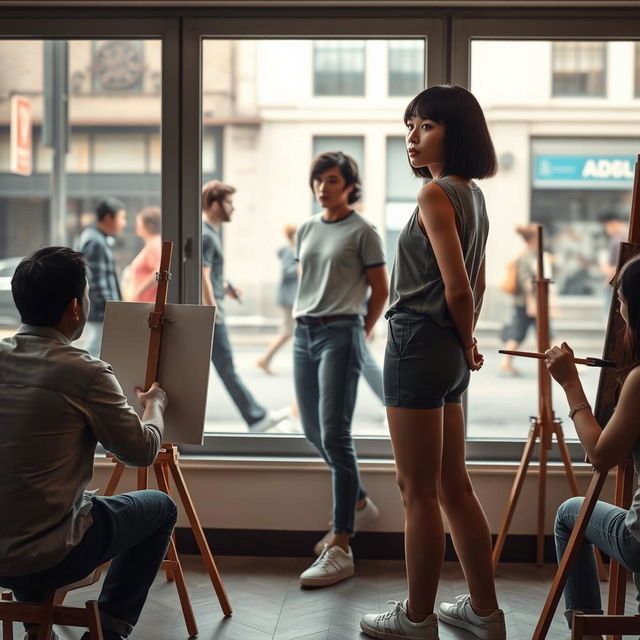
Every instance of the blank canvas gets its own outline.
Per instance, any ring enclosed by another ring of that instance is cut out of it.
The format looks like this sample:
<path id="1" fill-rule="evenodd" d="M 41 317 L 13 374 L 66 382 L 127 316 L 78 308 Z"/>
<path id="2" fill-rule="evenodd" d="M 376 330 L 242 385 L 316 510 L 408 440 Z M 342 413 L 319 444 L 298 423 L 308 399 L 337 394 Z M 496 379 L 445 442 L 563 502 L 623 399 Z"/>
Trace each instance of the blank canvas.
<path id="1" fill-rule="evenodd" d="M 166 304 L 165 316 L 172 321 L 164 324 L 158 380 L 167 393 L 168 404 L 165 414 L 165 428 L 164 441 L 177 444 L 202 444 L 203 439 L 215 315 L 215 307 L 177 304 Z M 111 365 L 129 402 L 142 417 L 142 410 L 134 390 L 135 386 L 144 387 L 150 332 L 147 319 L 154 307 L 153 303 L 107 302 L 101 348 L 101 358 Z"/>

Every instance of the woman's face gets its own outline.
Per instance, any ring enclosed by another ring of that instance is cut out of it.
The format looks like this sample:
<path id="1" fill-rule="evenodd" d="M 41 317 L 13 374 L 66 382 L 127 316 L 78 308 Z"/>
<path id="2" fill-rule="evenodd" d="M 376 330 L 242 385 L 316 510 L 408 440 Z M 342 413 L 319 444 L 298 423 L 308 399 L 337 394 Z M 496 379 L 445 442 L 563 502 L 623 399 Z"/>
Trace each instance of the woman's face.
<path id="1" fill-rule="evenodd" d="M 415 116 L 407 120 L 406 145 L 411 165 L 415 168 L 427 167 L 430 165 L 435 165 L 442 164 L 444 153 L 444 139 L 445 129 L 444 125 L 432 120 Z"/>
<path id="2" fill-rule="evenodd" d="M 620 313 L 622 317 L 627 325 L 629 324 L 628 305 L 627 301 L 622 294 L 619 288 L 617 294 L 620 305 Z"/>
<path id="3" fill-rule="evenodd" d="M 353 189 L 353 185 L 346 186 L 346 182 L 339 168 L 335 166 L 326 170 L 313 180 L 313 189 L 316 199 L 320 205 L 326 209 L 330 209 L 335 207 L 349 204 L 348 199 L 350 194 Z"/>

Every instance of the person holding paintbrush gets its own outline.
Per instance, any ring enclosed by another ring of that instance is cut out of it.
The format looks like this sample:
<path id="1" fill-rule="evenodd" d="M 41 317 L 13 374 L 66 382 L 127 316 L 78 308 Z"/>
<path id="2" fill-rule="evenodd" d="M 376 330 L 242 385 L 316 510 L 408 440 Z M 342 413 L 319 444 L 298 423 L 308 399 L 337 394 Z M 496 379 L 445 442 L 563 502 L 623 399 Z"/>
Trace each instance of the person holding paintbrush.
<path id="1" fill-rule="evenodd" d="M 427 88 L 410 102 L 404 114 L 408 159 L 415 176 L 432 179 L 418 191 L 418 205 L 400 234 L 391 279 L 388 338 L 384 366 L 384 394 L 399 484 L 405 507 L 405 547 L 409 597 L 386 613 L 364 615 L 360 628 L 372 638 L 438 640 L 438 620 L 467 630 L 485 640 L 505 639 L 504 616 L 497 603 L 491 560 L 491 537 L 487 520 L 471 484 L 465 464 L 465 430 L 461 397 L 469 384 L 470 372 L 480 370 L 484 361 L 473 335 L 485 291 L 485 250 L 489 225 L 483 194 L 473 179 L 494 176 L 498 164 L 483 112 L 473 95 L 462 87 L 444 85 Z M 458 596 L 454 603 L 441 603 L 437 616 L 433 611 L 445 548 L 441 506 L 446 513 L 453 540 L 471 595 Z"/>
<path id="2" fill-rule="evenodd" d="M 585 394 L 575 366 L 573 351 L 565 342 L 546 351 L 547 366 L 552 377 L 562 386 L 567 398 L 569 413 L 589 460 L 596 470 L 605 472 L 622 462 L 628 455 L 632 455 L 636 472 L 640 475 L 640 332 L 640 258 L 636 257 L 627 263 L 616 278 L 616 287 L 621 315 L 626 324 L 625 351 L 627 360 L 619 374 L 620 389 L 615 411 L 603 430 L 597 422 Z M 591 544 L 635 574 L 640 573 L 640 490 L 637 490 L 629 511 L 598 500 L 586 529 L 579 553 L 570 572 L 564 592 L 567 620 L 570 626 L 574 610 L 594 614 L 603 614 L 598 574 Z M 558 561 L 562 558 L 574 525 L 577 520 L 584 498 L 574 497 L 563 503 L 558 510 L 555 523 L 555 538 Z"/>

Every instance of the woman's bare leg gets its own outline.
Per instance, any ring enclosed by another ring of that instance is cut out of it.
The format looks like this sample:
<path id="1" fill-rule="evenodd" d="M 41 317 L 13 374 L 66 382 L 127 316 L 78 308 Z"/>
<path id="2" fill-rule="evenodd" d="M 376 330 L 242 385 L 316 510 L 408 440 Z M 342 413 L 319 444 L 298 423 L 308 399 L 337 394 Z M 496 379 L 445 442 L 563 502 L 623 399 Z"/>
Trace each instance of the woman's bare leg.
<path id="1" fill-rule="evenodd" d="M 455 549 L 462 566 L 469 588 L 472 606 L 479 615 L 487 615 L 498 608 L 493 577 L 491 536 L 486 516 L 472 487 L 466 467 L 465 452 L 464 414 L 461 404 L 452 403 L 445 405 L 444 412 L 442 463 L 440 490 L 441 504 L 445 511 Z"/>
<path id="2" fill-rule="evenodd" d="M 408 606 L 408 617 L 415 622 L 421 621 L 433 612 L 436 594 L 441 571 L 445 547 L 444 532 L 439 500 L 439 489 L 442 447 L 443 412 L 442 408 L 429 410 L 386 407 L 397 472 L 397 479 L 405 506 L 405 550 L 409 597 Z"/>

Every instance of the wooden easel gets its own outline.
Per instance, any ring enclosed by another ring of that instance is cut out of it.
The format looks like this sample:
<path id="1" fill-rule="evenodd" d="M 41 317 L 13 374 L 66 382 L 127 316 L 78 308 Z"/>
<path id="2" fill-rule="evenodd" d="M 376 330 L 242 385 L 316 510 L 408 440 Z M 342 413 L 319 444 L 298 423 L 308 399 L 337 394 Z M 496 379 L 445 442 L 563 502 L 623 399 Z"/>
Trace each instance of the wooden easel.
<path id="1" fill-rule="evenodd" d="M 528 437 L 514 481 L 501 527 L 495 543 L 492 559 L 494 573 L 496 572 L 507 534 L 526 476 L 536 443 L 540 441 L 539 456 L 538 505 L 537 528 L 536 565 L 542 566 L 544 559 L 544 541 L 547 463 L 548 452 L 551 448 L 553 435 L 555 435 L 571 490 L 574 496 L 580 495 L 572 467 L 569 453 L 565 442 L 560 420 L 553 413 L 551 379 L 544 360 L 538 360 L 538 415 L 532 418 Z M 542 353 L 549 349 L 549 287 L 551 280 L 544 275 L 543 228 L 538 224 L 537 235 L 537 276 L 535 280 L 537 308 L 536 313 L 536 323 L 538 351 Z M 605 574 L 601 557 L 597 553 L 599 572 L 602 579 Z"/>
<path id="2" fill-rule="evenodd" d="M 205 564 L 225 617 L 232 614 L 232 609 L 201 525 L 179 464 L 179 451 L 175 444 L 163 443 L 153 466 L 159 490 L 170 496 L 169 477 L 172 477 L 191 526 L 192 531 Z M 145 391 L 158 379 L 161 346 L 163 327 L 168 320 L 165 315 L 168 285 L 171 278 L 170 267 L 173 243 L 163 242 L 160 269 L 157 275 L 158 285 L 154 310 L 149 315 L 150 336 L 145 385 Z M 167 558 L 162 564 L 161 568 L 166 571 L 167 579 L 175 581 L 187 629 L 190 635 L 198 635 L 198 630 L 186 586 L 183 572 L 172 536 L 167 553 Z M 107 456 L 116 464 L 105 492 L 106 496 L 113 495 L 126 467 L 112 455 Z M 137 469 L 137 489 L 142 490 L 148 488 L 148 467 Z"/>
<path id="3" fill-rule="evenodd" d="M 541 640 L 545 638 L 585 533 L 586 528 L 607 477 L 607 472 L 595 472 L 554 579 L 532 639 Z M 611 638 L 619 638 L 621 623 L 620 617 L 624 612 L 627 571 L 612 559 L 610 571 L 610 583 L 608 599 L 608 615 L 599 617 L 603 625 L 610 621 L 613 625 L 607 629 Z M 636 162 L 628 243 L 621 243 L 617 267 L 617 273 L 632 256 L 640 254 L 640 154 Z M 600 426 L 604 428 L 615 406 L 617 389 L 616 370 L 601 369 L 594 414 Z M 618 299 L 613 291 L 603 353 L 605 358 L 620 362 L 624 361 L 623 341 L 624 323 L 619 313 Z M 617 467 L 614 505 L 627 509 L 631 506 L 634 483 L 634 471 L 632 462 L 628 457 Z M 601 625 L 594 625 L 589 633 L 602 633 Z"/>

